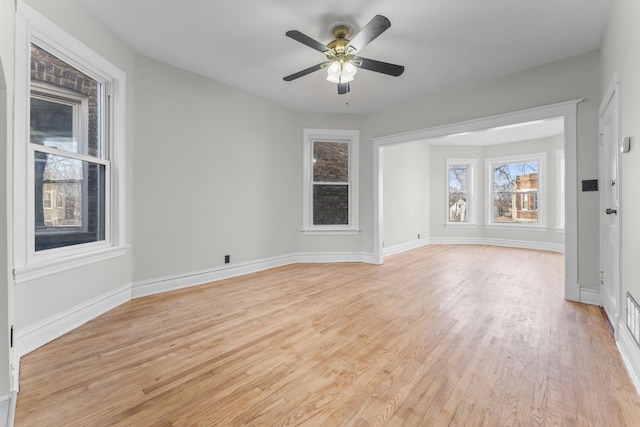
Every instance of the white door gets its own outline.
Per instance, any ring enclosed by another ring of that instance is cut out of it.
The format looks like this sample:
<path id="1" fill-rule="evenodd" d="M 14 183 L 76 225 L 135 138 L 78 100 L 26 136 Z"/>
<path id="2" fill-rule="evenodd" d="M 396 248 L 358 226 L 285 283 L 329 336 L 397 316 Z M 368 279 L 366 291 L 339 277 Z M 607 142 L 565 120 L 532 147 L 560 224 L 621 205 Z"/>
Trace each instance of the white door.
<path id="1" fill-rule="evenodd" d="M 600 109 L 600 123 L 601 145 L 600 149 L 601 161 L 600 231 L 601 243 L 600 248 L 601 284 L 601 292 L 603 307 L 613 327 L 617 329 L 619 313 L 618 307 L 619 291 L 619 197 L 618 166 L 618 126 L 617 89 L 613 91 Z"/>

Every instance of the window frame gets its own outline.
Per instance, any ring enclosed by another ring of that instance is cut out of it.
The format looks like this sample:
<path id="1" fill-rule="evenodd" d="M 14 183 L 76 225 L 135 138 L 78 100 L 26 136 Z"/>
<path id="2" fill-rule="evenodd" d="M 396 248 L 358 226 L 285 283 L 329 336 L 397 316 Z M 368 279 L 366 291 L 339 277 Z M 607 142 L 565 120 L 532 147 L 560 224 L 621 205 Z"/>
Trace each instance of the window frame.
<path id="1" fill-rule="evenodd" d="M 478 192 L 476 188 L 477 158 L 446 158 L 445 183 L 445 226 L 461 228 L 470 227 L 476 228 L 478 225 L 478 216 L 479 206 L 477 196 Z M 450 188 L 449 173 L 451 166 L 467 166 L 469 178 L 468 176 L 467 215 L 468 220 L 463 222 L 454 222 L 450 221 L 449 210 L 449 194 Z"/>
<path id="2" fill-rule="evenodd" d="M 56 147 L 31 143 L 29 134 L 28 149 L 28 159 L 36 159 L 36 153 L 61 157 L 68 159 L 105 167 L 106 177 L 105 182 L 109 179 L 110 162 L 107 157 L 103 142 L 105 141 L 106 132 L 102 129 L 98 137 L 100 141 L 96 156 L 88 155 L 88 122 L 89 104 L 87 96 L 78 94 L 68 89 L 56 86 L 50 83 L 39 81 L 30 81 L 30 91 L 29 102 L 35 99 L 72 107 L 73 116 L 72 131 L 73 139 L 77 141 L 77 151 L 71 151 Z M 77 233 L 88 233 L 87 219 L 89 215 L 89 207 L 87 203 L 89 193 L 84 185 L 82 191 L 82 216 L 85 220 L 81 226 L 75 228 Z M 67 234 L 71 230 L 65 231 L 52 229 L 38 231 L 36 228 L 35 233 L 36 241 L 38 236 L 43 236 L 55 234 Z M 106 205 L 103 214 L 105 225 L 104 236 L 109 235 L 109 213 Z M 35 216 L 35 207 L 30 203 L 27 207 L 27 214 L 32 221 Z M 87 171 L 83 169 L 83 183 L 88 181 Z M 37 242 L 34 243 L 34 251 L 39 253 L 42 251 L 37 249 Z M 33 169 L 28 174 L 28 181 L 32 179 Z M 106 105 L 100 105 L 99 111 L 103 110 Z M 102 103 L 102 96 L 98 96 L 99 103 Z M 32 183 L 28 182 L 29 188 L 33 189 Z M 33 195 L 27 194 L 29 198 L 33 199 Z M 68 245 L 59 248 L 72 246 Z M 29 252 L 32 247 L 28 247 Z M 101 190 L 105 192 L 106 188 Z"/>
<path id="3" fill-rule="evenodd" d="M 51 191 L 43 191 L 43 209 L 49 209 L 49 210 L 53 209 L 53 192 Z M 49 201 L 48 206 L 47 205 L 45 202 L 45 201 Z M 49 197 L 45 197 L 45 195 L 49 195 Z"/>
<path id="4" fill-rule="evenodd" d="M 60 193 L 56 193 L 56 201 L 55 208 L 58 209 L 63 209 L 65 200 L 64 194 Z"/>
<path id="5" fill-rule="evenodd" d="M 15 64 L 15 131 L 13 165 L 14 278 L 16 283 L 22 282 L 126 254 L 125 161 L 126 74 L 121 70 L 44 17 L 26 4 L 19 2 L 16 15 Z M 29 127 L 31 88 L 30 69 L 30 43 L 34 44 L 101 83 L 103 87 L 102 113 L 105 120 L 102 126 L 101 143 L 102 157 L 73 154 L 75 159 L 84 157 L 92 163 L 105 164 L 105 240 L 39 251 L 35 252 L 34 185 L 34 151 L 69 157 L 67 152 L 53 147 L 39 146 L 36 151 L 30 142 L 30 131 Z"/>
<path id="6" fill-rule="evenodd" d="M 325 235 L 356 234 L 360 233 L 359 223 L 359 130 L 313 129 L 304 129 L 303 136 L 303 223 L 302 234 L 307 235 Z M 345 142 L 349 144 L 349 158 L 348 162 L 349 174 L 348 188 L 349 200 L 349 220 L 347 225 L 313 225 L 313 143 L 317 142 Z"/>
<path id="7" fill-rule="evenodd" d="M 500 157 L 485 158 L 486 180 L 486 193 L 485 197 L 486 211 L 485 226 L 491 228 L 512 228 L 542 231 L 547 229 L 547 205 L 546 168 L 547 152 L 540 152 L 538 153 L 530 153 L 519 155 Z M 494 222 L 493 215 L 493 177 L 494 165 L 514 163 L 525 163 L 529 162 L 539 162 L 538 181 L 538 223 L 508 223 Z"/>

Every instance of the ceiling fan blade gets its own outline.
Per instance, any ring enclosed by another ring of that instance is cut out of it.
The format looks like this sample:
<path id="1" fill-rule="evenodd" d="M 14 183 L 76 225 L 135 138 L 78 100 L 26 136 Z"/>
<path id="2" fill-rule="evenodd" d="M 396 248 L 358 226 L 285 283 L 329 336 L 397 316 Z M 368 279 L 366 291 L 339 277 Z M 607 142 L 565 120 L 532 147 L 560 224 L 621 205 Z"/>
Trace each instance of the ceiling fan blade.
<path id="1" fill-rule="evenodd" d="M 377 15 L 357 33 L 347 45 L 346 50 L 350 47 L 358 51 L 360 51 L 367 45 L 391 26 L 389 19 L 381 15 Z"/>
<path id="2" fill-rule="evenodd" d="M 338 90 L 338 94 L 345 94 L 349 92 L 350 90 L 350 85 L 347 81 L 347 83 L 338 83 L 337 86 Z"/>
<path id="3" fill-rule="evenodd" d="M 285 33 L 285 35 L 305 45 L 310 47 L 323 53 L 328 52 L 332 52 L 335 54 L 334 50 L 304 34 L 299 31 L 295 30 L 290 30 Z"/>
<path id="4" fill-rule="evenodd" d="M 291 81 L 304 76 L 311 73 L 321 69 L 326 66 L 329 62 L 325 61 L 325 62 L 320 63 L 308 68 L 287 76 L 282 79 L 286 81 Z"/>
<path id="5" fill-rule="evenodd" d="M 404 66 L 379 61 L 361 57 L 355 57 L 353 63 L 360 68 L 393 76 L 400 76 L 404 71 Z"/>

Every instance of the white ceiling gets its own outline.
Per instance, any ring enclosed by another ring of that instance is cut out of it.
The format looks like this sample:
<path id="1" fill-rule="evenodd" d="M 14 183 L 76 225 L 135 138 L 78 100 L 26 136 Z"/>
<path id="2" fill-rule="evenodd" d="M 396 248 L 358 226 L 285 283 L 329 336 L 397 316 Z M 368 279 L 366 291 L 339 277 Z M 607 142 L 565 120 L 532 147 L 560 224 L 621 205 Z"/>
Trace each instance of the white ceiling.
<path id="1" fill-rule="evenodd" d="M 600 48 L 612 0 L 330 0 L 134 0 L 80 0 L 103 22 L 137 52 L 208 77 L 293 109 L 310 112 L 370 113 L 448 88 L 468 85 Z M 397 78 L 365 70 L 358 71 L 348 95 L 338 95 L 335 84 L 327 83 L 325 70 L 321 70 L 291 82 L 283 82 L 283 77 L 321 62 L 325 59 L 324 55 L 285 36 L 285 31 L 295 29 L 323 43 L 331 41 L 329 28 L 335 22 L 347 22 L 359 29 L 377 14 L 385 15 L 391 22 L 391 27 L 362 51 L 362 56 L 406 66 L 404 74 Z"/>

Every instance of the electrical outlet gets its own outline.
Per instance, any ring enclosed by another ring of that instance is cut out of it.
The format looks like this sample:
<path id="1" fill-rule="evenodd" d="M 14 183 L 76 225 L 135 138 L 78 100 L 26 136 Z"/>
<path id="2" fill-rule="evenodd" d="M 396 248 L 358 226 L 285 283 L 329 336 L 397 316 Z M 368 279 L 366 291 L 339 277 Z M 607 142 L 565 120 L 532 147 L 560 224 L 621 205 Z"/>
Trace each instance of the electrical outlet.
<path id="1" fill-rule="evenodd" d="M 224 260 L 225 264 L 229 264 L 230 262 L 230 255 L 225 255 Z"/>

